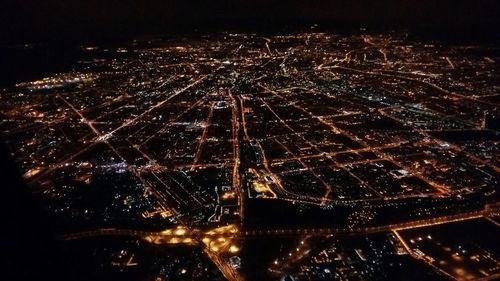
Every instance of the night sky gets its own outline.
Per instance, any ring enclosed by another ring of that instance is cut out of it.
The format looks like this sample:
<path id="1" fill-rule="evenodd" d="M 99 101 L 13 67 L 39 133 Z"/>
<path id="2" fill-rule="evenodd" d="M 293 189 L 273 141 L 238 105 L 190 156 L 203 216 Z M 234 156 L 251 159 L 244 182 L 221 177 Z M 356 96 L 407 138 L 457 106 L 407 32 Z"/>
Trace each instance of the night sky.
<path id="1" fill-rule="evenodd" d="M 244 1 L 240 0 L 185 0 L 181 1 L 165 0 L 148 0 L 144 1 L 130 0 L 74 0 L 70 1 L 56 0 L 7 0 L 0 12 L 2 42 L 47 41 L 73 41 L 118 39 L 141 35 L 183 33 L 195 30 L 219 31 L 224 29 L 261 30 L 279 30 L 285 27 L 306 26 L 312 23 L 318 23 L 326 28 L 345 29 L 364 27 L 375 29 L 408 29 L 421 33 L 436 34 L 440 36 L 459 37 L 463 39 L 498 40 L 500 21 L 500 0 L 380 0 L 376 1 L 360 0 L 305 0 L 301 1 L 265 0 Z"/>

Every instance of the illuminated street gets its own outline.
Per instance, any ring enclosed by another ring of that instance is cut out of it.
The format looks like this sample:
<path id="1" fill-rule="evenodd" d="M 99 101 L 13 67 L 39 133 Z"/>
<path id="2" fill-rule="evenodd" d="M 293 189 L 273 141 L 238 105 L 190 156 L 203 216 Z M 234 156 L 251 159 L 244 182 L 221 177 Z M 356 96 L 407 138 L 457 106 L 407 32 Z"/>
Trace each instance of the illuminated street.
<path id="1" fill-rule="evenodd" d="M 498 194 L 500 171 L 499 48 L 479 45 L 450 45 L 415 39 L 404 33 L 359 33 L 351 35 L 312 31 L 270 34 L 225 32 L 187 37 L 177 36 L 151 40 L 136 40 L 117 46 L 83 45 L 78 48 L 85 55 L 73 69 L 1 89 L 0 130 L 26 183 L 56 227 L 58 243 L 76 248 L 103 273 L 147 272 L 141 280 L 494 280 L 500 278 L 500 254 L 497 240 L 499 232 Z"/>

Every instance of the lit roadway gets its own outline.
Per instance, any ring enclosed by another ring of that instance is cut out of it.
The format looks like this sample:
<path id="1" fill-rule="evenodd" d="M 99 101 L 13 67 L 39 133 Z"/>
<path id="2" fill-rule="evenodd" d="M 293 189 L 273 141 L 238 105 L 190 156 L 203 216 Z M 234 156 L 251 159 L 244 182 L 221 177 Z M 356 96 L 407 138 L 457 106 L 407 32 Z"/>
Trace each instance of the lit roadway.
<path id="1" fill-rule="evenodd" d="M 198 143 L 195 156 L 193 162 L 191 166 L 191 171 L 195 170 L 197 164 L 201 155 L 202 149 L 205 143 L 207 135 L 208 130 L 210 126 L 212 118 L 215 105 L 215 102 L 211 102 L 209 113 L 207 117 L 205 126 L 204 126 L 202 135 Z"/>
<path id="2" fill-rule="evenodd" d="M 165 244 L 178 244 L 201 245 L 203 250 L 207 255 L 217 266 L 228 280 L 243 280 L 240 276 L 224 257 L 231 253 L 231 249 L 233 242 L 241 239 L 256 237 L 277 236 L 302 236 L 325 235 L 348 236 L 392 231 L 394 233 L 400 230 L 423 227 L 479 218 L 488 218 L 488 216 L 498 214 L 499 206 L 490 207 L 488 204 L 484 210 L 453 215 L 438 217 L 430 219 L 418 220 L 402 223 L 371 227 L 347 228 L 317 228 L 283 229 L 239 230 L 237 226 L 231 225 L 210 230 L 204 231 L 197 229 L 180 226 L 176 228 L 157 232 L 151 231 L 124 229 L 108 228 L 61 235 L 59 239 L 68 240 L 82 239 L 91 237 L 110 236 L 130 236 L 143 239 L 151 243 L 160 245 Z M 226 242 L 214 247 L 211 242 L 224 241 Z"/>
<path id="3" fill-rule="evenodd" d="M 214 239 L 222 237 L 228 238 L 232 237 L 241 238 L 249 238 L 263 236 L 292 236 L 315 235 L 354 235 L 393 231 L 430 226 L 490 216 L 492 214 L 498 213 L 500 207 L 496 206 L 492 208 L 487 207 L 483 210 L 433 218 L 380 226 L 366 227 L 342 228 L 314 228 L 282 229 L 267 229 L 219 232 L 207 231 L 203 231 L 196 229 L 185 229 L 181 232 L 171 231 L 150 231 L 110 228 L 93 230 L 74 233 L 61 235 L 60 238 L 64 240 L 71 240 L 102 236 L 131 236 L 143 238 L 148 237 L 156 237 L 168 242 L 174 238 L 187 238 L 198 239 L 201 237 L 210 237 Z"/>
<path id="4" fill-rule="evenodd" d="M 241 123 L 240 116 L 243 116 L 243 112 L 241 107 L 241 103 L 238 102 L 232 93 L 231 89 L 228 89 L 228 94 L 231 99 L 232 103 L 232 127 L 233 149 L 233 155 L 234 159 L 232 177 L 232 182 L 233 186 L 238 194 L 238 204 L 240 208 L 239 212 L 240 220 L 242 224 L 244 217 L 244 207 L 243 200 L 244 192 L 241 184 L 240 175 L 239 168 L 240 170 L 240 142 L 242 138 Z"/>
<path id="5" fill-rule="evenodd" d="M 110 142 L 124 129 L 136 125 L 149 115 L 171 102 L 175 97 L 188 92 L 210 76 L 204 75 L 192 79 L 184 87 L 170 93 L 165 97 L 143 111 L 106 132 L 101 132 L 94 126 L 97 122 L 86 117 L 85 114 L 97 109 L 104 109 L 111 104 L 133 98 L 133 96 L 125 95 L 103 103 L 96 107 L 81 110 L 69 100 L 60 95 L 56 95 L 81 122 L 89 128 L 93 137 L 85 146 L 62 161 L 51 165 L 30 179 L 33 182 L 75 159 L 98 143 L 104 143 L 127 164 L 127 169 L 144 183 L 146 190 L 158 199 L 163 210 L 168 210 L 179 217 L 179 210 L 170 204 L 176 202 L 179 206 L 188 204 L 157 175 L 158 171 L 187 168 L 193 170 L 201 167 L 224 166 L 228 162 L 199 164 L 206 141 L 208 129 L 211 124 L 215 103 L 204 104 L 210 96 L 206 95 L 198 99 L 172 121 L 153 133 L 140 143 L 133 143 L 127 138 L 130 147 L 139 152 L 150 164 L 140 167 L 130 164 Z M 342 228 L 320 228 L 246 229 L 241 225 L 231 225 L 210 230 L 202 230 L 190 227 L 179 218 L 180 225 L 176 228 L 159 231 L 151 231 L 110 228 L 92 230 L 61 235 L 62 240 L 84 239 L 88 237 L 111 236 L 128 236 L 140 238 L 154 244 L 176 244 L 180 243 L 201 245 L 204 251 L 228 279 L 233 280 L 241 279 L 235 271 L 223 257 L 235 240 L 256 237 L 275 236 L 354 235 L 393 231 L 397 236 L 397 231 L 484 217 L 497 213 L 499 207 L 496 205 L 491 208 L 487 206 L 484 210 L 379 226 L 357 226 Z M 281 200 L 304 202 L 321 205 L 327 203 L 331 204 L 349 202 L 400 199 L 408 197 L 417 197 L 421 195 L 401 195 L 392 197 L 354 200 L 335 200 L 330 198 L 332 187 L 315 172 L 314 168 L 303 160 L 320 156 L 334 156 L 341 153 L 374 152 L 379 158 L 345 163 L 339 163 L 330 157 L 335 166 L 346 171 L 364 186 L 379 195 L 366 181 L 361 179 L 347 169 L 344 165 L 386 160 L 404 168 L 413 175 L 432 185 L 438 191 L 443 194 L 449 193 L 448 188 L 435 183 L 415 169 L 404 165 L 383 152 L 385 148 L 397 147 L 402 143 L 393 143 L 377 147 L 371 147 L 350 132 L 340 129 L 329 121 L 301 106 L 283 94 L 293 88 L 271 89 L 264 83 L 258 82 L 264 75 L 254 80 L 255 84 L 282 101 L 312 118 L 311 120 L 327 126 L 336 134 L 340 134 L 365 147 L 358 149 L 351 149 L 333 153 L 322 150 L 314 143 L 292 128 L 287 120 L 273 109 L 273 105 L 262 98 L 257 98 L 289 131 L 315 150 L 314 155 L 296 155 L 283 143 L 276 140 L 291 157 L 273 160 L 276 161 L 296 160 L 323 185 L 325 193 L 320 197 L 316 197 L 296 194 L 284 188 L 276 175 L 276 191 L 284 196 Z M 153 138 L 166 132 L 171 124 L 198 106 L 209 106 L 210 109 L 191 164 L 183 164 L 166 167 L 159 165 L 140 149 Z M 446 90 L 433 83 L 406 76 L 404 72 L 383 70 L 375 71 L 366 71 L 339 65 L 332 62 L 350 62 L 352 53 L 374 47 L 381 55 L 384 63 L 388 62 L 386 46 L 373 41 L 370 37 L 364 36 L 363 41 L 370 46 L 348 51 L 343 59 L 323 63 L 314 69 L 331 74 L 330 70 L 396 79 L 418 84 L 443 94 L 492 106 L 496 105 L 475 96 L 468 96 Z M 232 112 L 231 116 L 232 132 L 232 186 L 237 194 L 240 211 L 240 224 L 243 220 L 244 210 L 244 193 L 241 182 L 240 167 L 240 146 L 242 142 L 253 140 L 248 134 L 244 108 L 244 95 L 234 95 L 230 88 L 223 92 L 231 100 Z M 269 59 L 260 67 L 264 67 L 273 60 L 283 59 L 282 66 L 291 54 L 282 57 L 278 50 L 272 48 L 272 39 L 264 38 L 265 52 L 260 57 Z M 272 174 L 264 150 L 258 140 L 253 139 L 262 152 L 262 164 L 268 174 Z M 190 197 L 194 203 L 200 206 L 206 205 L 181 185 L 177 183 Z M 403 123 L 386 112 L 387 108 L 377 110 L 379 114 Z M 144 172 L 150 172 L 157 184 L 143 178 Z M 149 91 L 160 90 L 171 81 L 167 80 Z M 499 170 L 482 160 L 468 154 L 471 159 Z M 101 115 L 98 119 L 122 109 L 118 107 Z M 456 68 L 449 57 L 445 58 L 450 67 Z M 213 242 L 222 240 L 228 243 L 213 246 Z M 427 137 L 429 135 L 425 130 L 416 130 Z M 454 150 L 461 151 L 460 146 L 450 145 Z M 190 65 L 181 63 L 167 66 Z M 220 60 L 205 63 L 222 63 Z M 241 63 L 244 59 L 234 59 Z M 53 120 L 53 124 L 62 120 Z"/>
<path id="6" fill-rule="evenodd" d="M 437 190 L 442 193 L 446 193 L 448 191 L 440 186 L 425 178 L 410 167 L 406 167 L 397 162 L 380 152 L 380 149 L 392 147 L 393 144 L 383 147 L 371 148 L 368 144 L 352 135 L 348 132 L 339 128 L 324 120 L 320 117 L 316 116 L 304 108 L 289 100 L 279 93 L 280 90 L 273 90 L 260 83 L 256 84 L 276 97 L 283 100 L 293 107 L 301 111 L 325 125 L 331 128 L 332 132 L 341 134 L 355 142 L 362 144 L 364 146 L 363 150 L 370 151 L 381 158 L 372 161 L 376 161 L 385 160 L 390 161 L 412 172 L 412 175 L 427 182 Z M 296 156 L 284 145 L 280 143 L 280 145 L 292 155 L 294 159 L 298 161 L 314 175 L 324 186 L 326 190 L 325 195 L 321 198 L 299 195 L 284 189 L 279 185 L 281 192 L 290 198 L 299 198 L 305 201 L 314 202 L 319 202 L 320 205 L 329 202 L 331 203 L 340 201 L 328 198 L 331 188 L 308 166 L 301 160 L 302 158 Z M 301 138 L 318 152 L 318 154 L 329 154 L 326 152 L 321 150 L 314 144 L 310 142 L 287 125 L 286 121 L 281 118 L 261 97 L 261 101 L 276 117 L 282 123 L 297 136 Z M 329 159 L 335 163 L 337 167 L 343 169 L 366 187 L 374 192 L 379 196 L 381 195 L 365 181 L 358 177 L 349 170 L 345 168 L 343 164 L 338 163 L 332 159 Z M 411 197 L 417 197 L 420 195 L 402 195 L 391 198 L 395 199 L 401 199 Z"/>
<path id="7" fill-rule="evenodd" d="M 82 237 L 88 237 L 106 235 L 116 235 L 139 236 L 143 238 L 150 238 L 150 242 L 163 243 L 201 243 L 203 237 L 207 237 L 214 236 L 209 233 L 204 233 L 188 228 L 185 223 L 179 220 L 182 225 L 174 230 L 167 230 L 160 233 L 150 233 L 142 231 L 111 229 L 103 229 L 81 233 Z M 116 132 L 122 129 L 135 124 L 143 117 L 166 104 L 173 98 L 178 95 L 185 92 L 194 86 L 205 80 L 207 76 L 204 76 L 192 82 L 183 88 L 169 95 L 164 99 L 141 113 L 132 119 L 128 120 L 110 132 L 103 134 L 94 127 L 92 122 L 85 117 L 82 113 L 68 101 L 59 95 L 59 97 L 74 113 L 80 117 L 81 122 L 87 125 L 91 130 L 95 136 L 95 140 L 88 146 L 64 161 L 66 163 L 92 146 L 96 143 L 100 142 L 104 143 L 122 159 L 126 163 L 124 157 L 112 146 L 108 140 L 113 137 Z M 203 250 L 222 272 L 227 279 L 232 280 L 240 280 L 234 269 L 221 259 L 220 254 L 207 247 L 203 247 Z M 141 177 L 141 170 L 132 165 L 127 165 L 128 170 L 138 177 L 145 185 L 146 189 L 158 199 L 163 210 L 167 210 L 178 214 L 177 210 L 171 208 L 166 197 L 150 185 Z M 151 161 L 149 157 L 140 150 L 140 145 L 131 145 L 144 156 L 143 157 Z M 180 115 L 185 114 L 188 110 L 201 104 L 201 99 Z M 80 235 L 68 235 L 63 239 L 75 239 Z M 56 168 L 52 167 L 43 172 L 44 175 Z M 162 184 L 166 186 L 156 174 L 152 173 Z M 171 198 L 175 199 L 174 194 L 169 194 Z M 193 197 L 198 204 L 203 204 Z M 233 119 L 233 123 L 237 123 L 237 119 Z M 238 151 L 238 146 L 236 145 L 234 150 Z M 199 141 L 203 144 L 204 138 Z M 170 189 L 164 188 L 166 192 Z M 156 239 L 161 236 L 160 240 Z"/>
<path id="8" fill-rule="evenodd" d="M 491 103 L 477 98 L 473 96 L 468 96 L 456 93 L 457 92 L 451 92 L 433 83 L 413 78 L 405 76 L 397 75 L 402 73 L 395 72 L 397 74 L 389 74 L 392 72 L 384 71 L 389 73 L 374 72 L 370 71 L 365 71 L 348 67 L 336 65 L 328 66 L 330 65 L 321 65 L 317 67 L 318 70 L 325 69 L 332 69 L 348 71 L 366 75 L 373 76 L 378 76 L 398 79 L 416 83 L 430 88 L 438 91 L 444 94 L 453 96 L 465 99 L 472 100 L 476 102 L 482 103 L 490 105 L 495 105 Z"/>
<path id="9" fill-rule="evenodd" d="M 380 151 L 386 148 L 397 147 L 401 144 L 397 143 L 394 143 L 379 147 L 372 147 L 363 141 L 357 138 L 348 132 L 337 127 L 325 121 L 320 117 L 318 117 L 296 104 L 291 102 L 274 90 L 268 88 L 259 83 L 260 86 L 275 96 L 288 102 L 292 106 L 298 109 L 314 118 L 318 119 L 322 123 L 332 128 L 332 131 L 342 134 L 352 140 L 361 144 L 366 147 L 359 149 L 359 151 L 371 151 L 380 157 L 380 159 L 369 160 L 371 161 L 376 161 L 385 160 L 390 161 L 412 173 L 412 175 L 426 182 L 436 189 L 440 194 L 448 194 L 449 190 L 448 187 L 435 183 L 421 173 L 410 166 L 403 164 L 382 152 Z M 497 168 L 474 156 L 466 153 L 470 158 L 480 163 L 488 166 L 497 171 Z M 406 123 L 404 121 L 396 119 L 392 116 L 385 113 L 383 108 L 378 111 L 383 115 L 402 123 Z M 435 85 L 427 82 L 423 82 L 446 93 L 453 94 Z M 368 183 L 360 179 L 349 171 L 345 170 L 350 174 L 359 180 L 371 189 Z M 347 164 L 356 164 L 354 163 L 348 163 L 342 164 L 334 162 L 338 167 L 342 168 Z M 422 134 L 431 138 L 428 133 L 422 130 L 417 130 Z M 455 145 L 449 145 L 456 150 L 463 152 L 460 148 Z M 341 153 L 350 151 L 342 151 L 340 152 L 331 154 L 332 156 Z M 341 69 L 354 70 L 349 68 L 337 67 Z M 408 196 L 399 196 L 397 198 L 404 198 Z M 325 197 L 322 202 L 328 201 Z M 375 190 L 373 190 L 377 194 L 379 193 Z M 358 150 L 353 150 L 354 152 Z M 412 195 L 407 197 L 412 197 Z"/>
<path id="10" fill-rule="evenodd" d="M 195 80 L 180 90 L 174 92 L 161 101 L 141 113 L 134 118 L 125 122 L 110 132 L 103 134 L 94 127 L 92 122 L 85 117 L 80 110 L 79 110 L 72 104 L 61 96 L 58 96 L 80 119 L 82 123 L 87 125 L 91 130 L 95 136 L 94 141 L 91 141 L 90 144 L 59 163 L 50 167 L 39 173 L 29 180 L 31 183 L 37 180 L 53 171 L 57 168 L 71 161 L 75 158 L 91 148 L 97 143 L 102 142 L 104 143 L 118 155 L 121 156 L 112 145 L 107 141 L 118 131 L 132 125 L 151 112 L 167 103 L 176 96 L 185 92 L 205 80 L 208 76 L 201 76 L 199 79 Z M 143 155 L 142 151 L 138 150 Z M 157 88 L 163 87 L 161 86 Z"/>

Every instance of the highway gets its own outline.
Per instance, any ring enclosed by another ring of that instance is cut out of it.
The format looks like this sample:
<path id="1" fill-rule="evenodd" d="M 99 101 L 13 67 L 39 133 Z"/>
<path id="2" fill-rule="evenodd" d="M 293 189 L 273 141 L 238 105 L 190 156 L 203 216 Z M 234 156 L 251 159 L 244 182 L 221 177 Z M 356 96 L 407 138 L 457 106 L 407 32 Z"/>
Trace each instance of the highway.
<path id="1" fill-rule="evenodd" d="M 62 240 L 74 240 L 106 236 L 126 236 L 139 238 L 156 245 L 177 244 L 200 245 L 207 256 L 212 260 L 222 273 L 229 280 L 242 280 L 242 278 L 226 259 L 232 252 L 229 246 L 241 239 L 249 239 L 261 237 L 278 236 L 323 236 L 334 235 L 338 237 L 350 236 L 386 232 L 391 232 L 396 233 L 401 230 L 424 227 L 479 218 L 488 218 L 488 216 L 498 214 L 499 206 L 490 209 L 488 205 L 484 210 L 453 215 L 438 217 L 430 219 L 418 220 L 402 223 L 370 227 L 348 228 L 315 228 L 279 229 L 239 230 L 237 225 L 231 225 L 203 231 L 199 229 L 182 226 L 175 228 L 162 231 L 150 231 L 127 229 L 107 228 L 60 235 L 58 238 Z M 217 242 L 222 240 L 223 242 L 212 246 L 212 242 Z"/>
<path id="2" fill-rule="evenodd" d="M 63 240 L 73 240 L 103 236 L 129 236 L 142 238 L 147 237 L 160 237 L 165 241 L 175 238 L 188 238 L 197 239 L 202 236 L 214 239 L 222 237 L 225 238 L 231 238 L 238 237 L 242 239 L 255 237 L 268 236 L 293 236 L 316 235 L 347 235 L 345 236 L 384 232 L 397 231 L 448 223 L 467 220 L 489 216 L 498 212 L 499 206 L 492 208 L 486 208 L 483 210 L 433 218 L 379 226 L 348 228 L 300 228 L 294 229 L 290 228 L 276 229 L 262 229 L 222 232 L 206 231 L 204 232 L 198 229 L 185 229 L 182 231 L 171 230 L 159 231 L 148 231 L 127 229 L 107 228 L 79 232 L 60 235 L 59 238 Z"/>

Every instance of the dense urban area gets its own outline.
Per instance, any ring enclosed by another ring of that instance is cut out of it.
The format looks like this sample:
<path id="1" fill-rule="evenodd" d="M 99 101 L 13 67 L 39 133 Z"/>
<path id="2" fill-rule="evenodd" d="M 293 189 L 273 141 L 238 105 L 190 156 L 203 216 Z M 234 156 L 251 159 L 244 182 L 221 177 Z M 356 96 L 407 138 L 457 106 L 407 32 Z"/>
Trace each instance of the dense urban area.
<path id="1" fill-rule="evenodd" d="M 414 39 L 405 34 L 339 34 L 310 32 L 283 34 L 226 33 L 135 41 L 119 46 L 80 46 L 83 57 L 73 69 L 38 80 L 19 83 L 0 91 L 0 130 L 29 188 L 55 224 L 77 280 L 473 280 L 496 280 L 500 278 L 500 218 L 498 213 L 500 170 L 500 47 L 449 44 Z"/>

